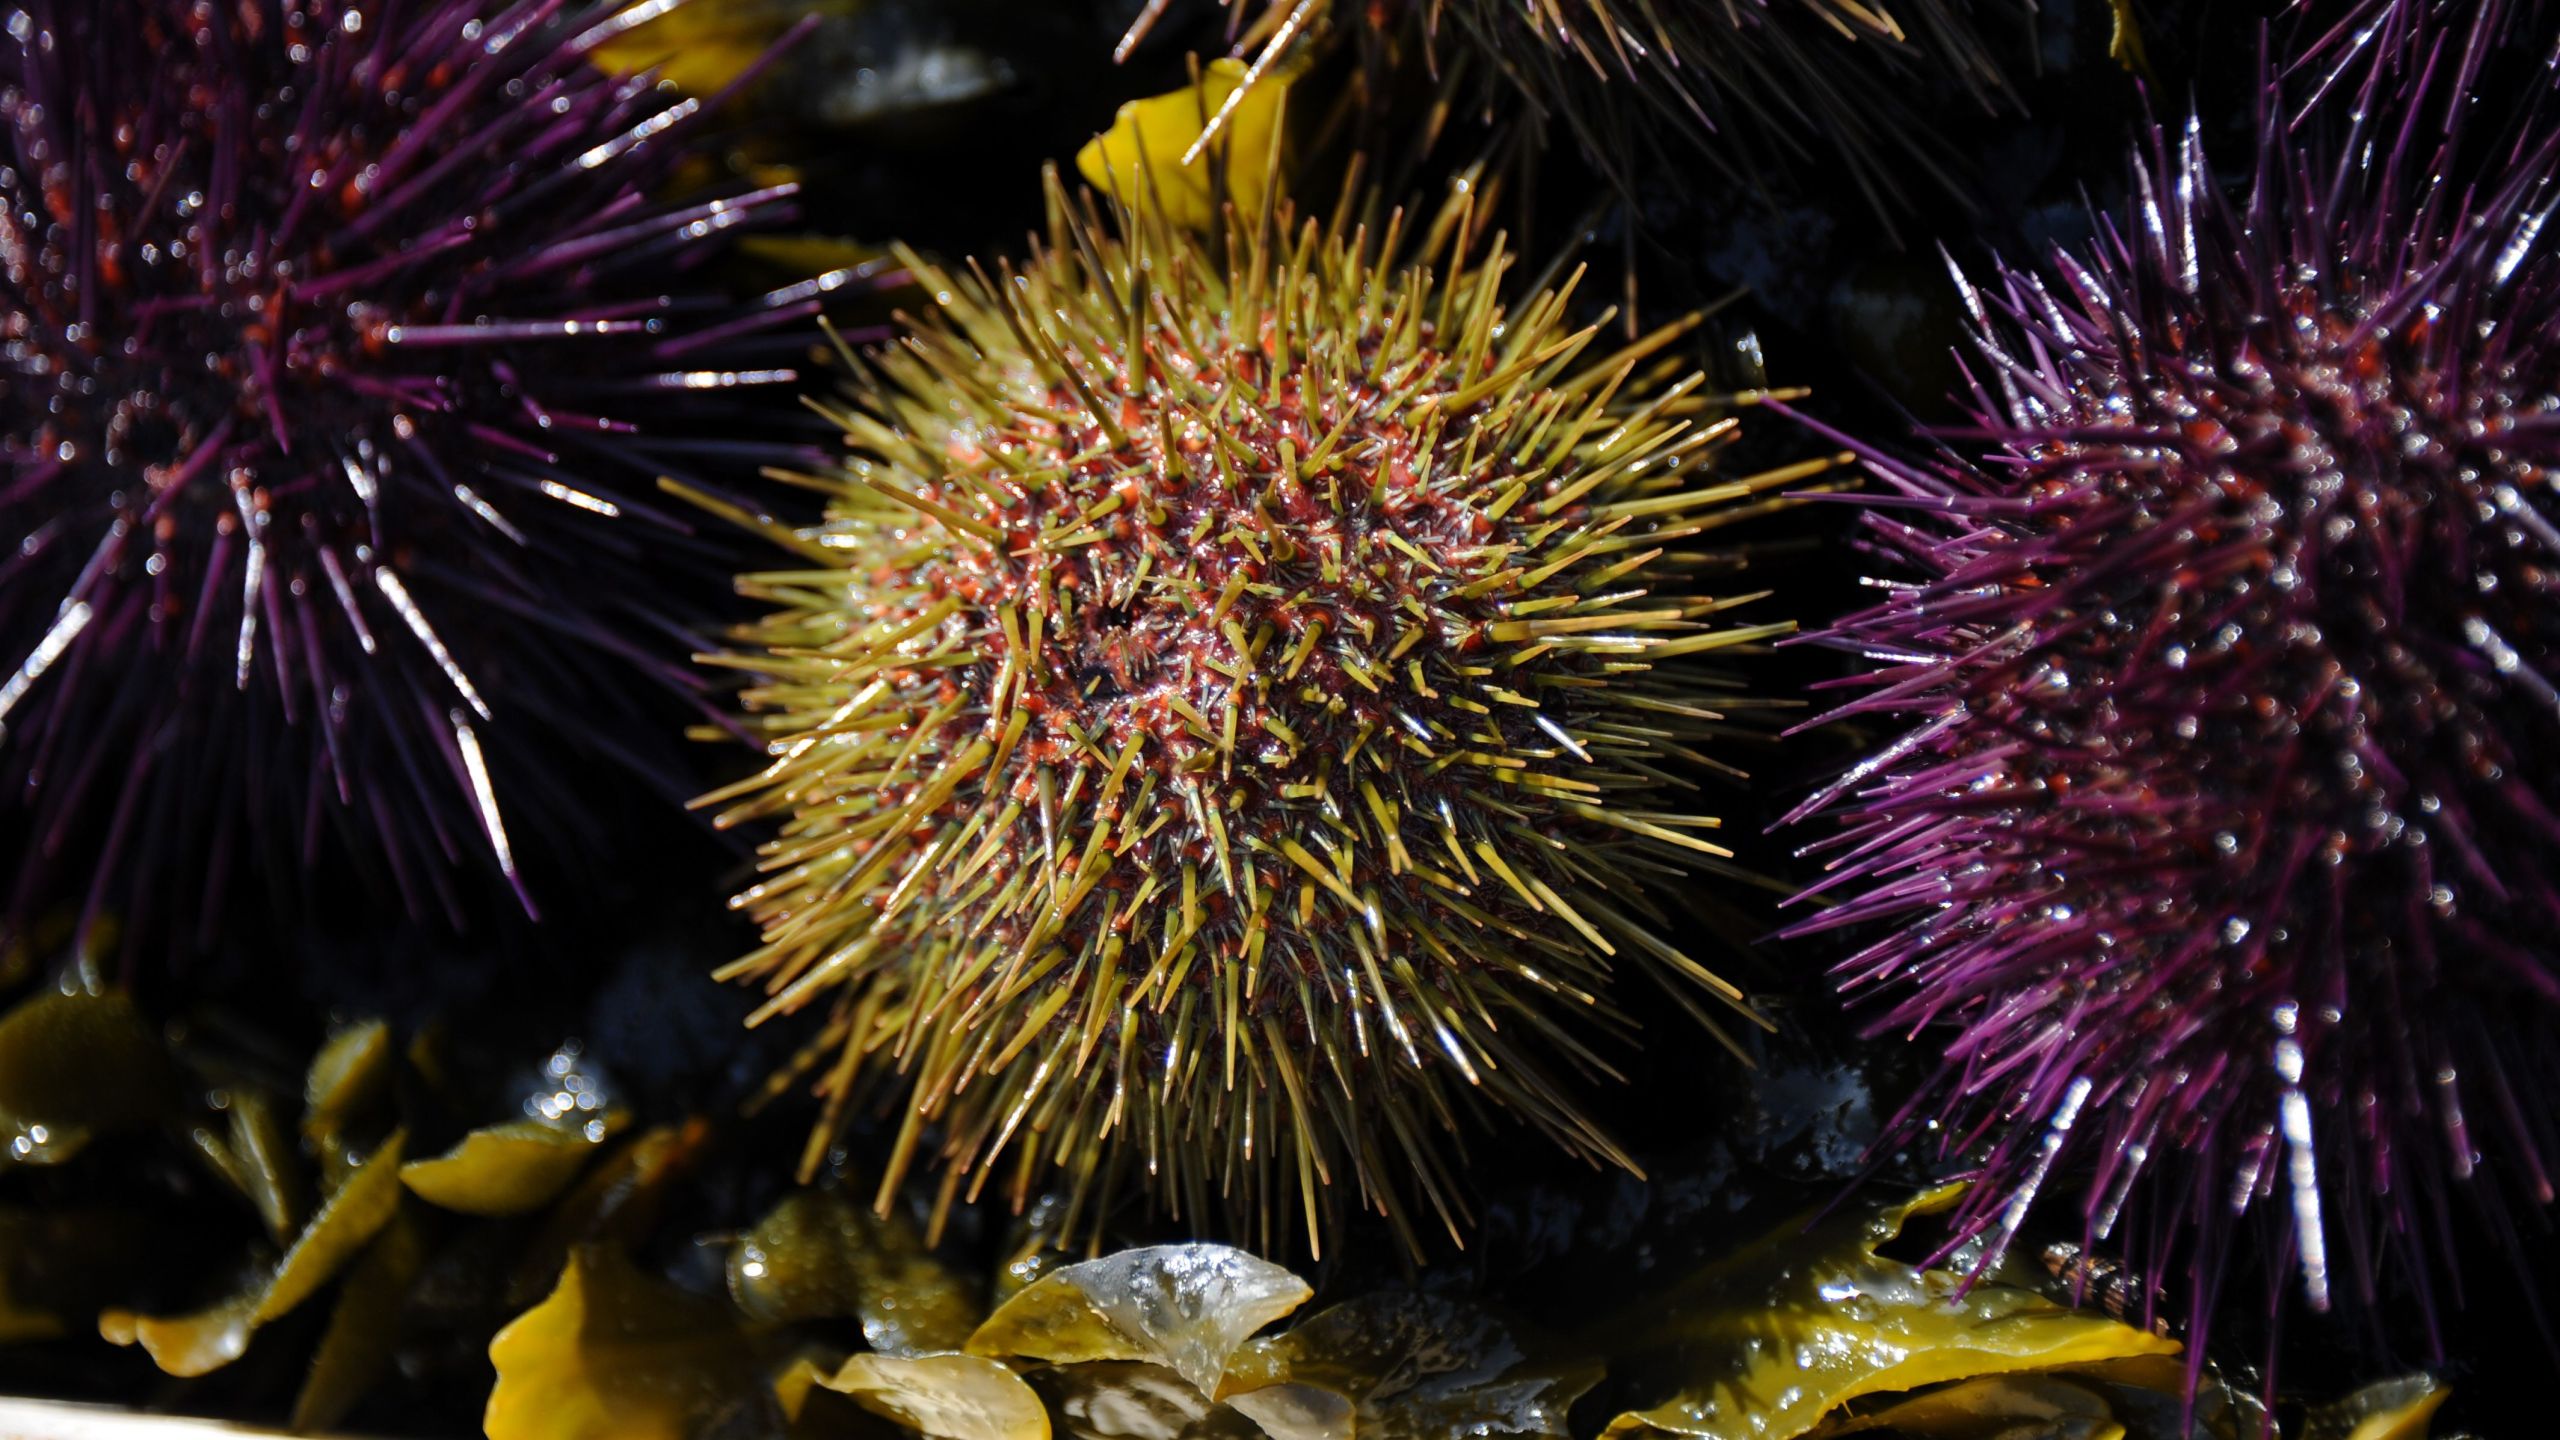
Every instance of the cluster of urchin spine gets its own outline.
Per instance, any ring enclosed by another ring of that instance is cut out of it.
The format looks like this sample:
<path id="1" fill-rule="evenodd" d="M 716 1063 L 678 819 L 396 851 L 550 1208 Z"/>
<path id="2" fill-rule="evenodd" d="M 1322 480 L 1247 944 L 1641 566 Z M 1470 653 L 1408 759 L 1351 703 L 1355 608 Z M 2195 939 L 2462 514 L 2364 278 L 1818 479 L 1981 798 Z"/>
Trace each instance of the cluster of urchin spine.
<path id="1" fill-rule="evenodd" d="M 2560 884 L 2548 859 L 2560 828 L 2560 499 L 2560 258 L 2544 233 L 2560 140 L 2545 124 L 2472 157 L 2429 87 L 2497 31 L 2418 34 L 2407 78 L 2288 124 L 2273 84 L 2246 188 L 2222 186 L 2193 126 L 2137 155 L 2130 222 L 2039 274 L 2005 269 L 1967 293 L 1979 333 L 1974 406 L 1989 458 L 1924 467 L 1883 460 L 1867 540 L 1914 580 L 1820 638 L 1885 663 L 1835 715 L 1905 728 L 1801 811 L 1832 816 L 1817 913 L 1794 933 L 1861 927 L 1876 937 L 1839 967 L 1846 989 L 1890 999 L 1880 1029 L 1940 1032 L 1944 1067 L 1905 1115 L 1982 1174 L 1958 1221 L 2005 1244 L 2043 1188 L 2072 1189 L 2083 1239 L 2120 1246 L 2145 1271 L 2187 1262 L 2190 1332 L 2200 1337 L 2226 1262 L 2251 1233 L 2276 1285 L 2369 1304 L 2396 1273 L 2431 1323 L 2442 1300 L 2429 1273 L 2468 1205 L 2512 1243 L 2519 1214 L 2551 1201 L 2560 1028 Z"/>
<path id="2" fill-rule="evenodd" d="M 2025 24 L 2033 12 L 2004 0 L 1410 0 L 1354 6 L 1330 0 L 1224 0 L 1254 51 L 1256 75 L 1271 68 L 1295 44 L 1329 26 L 1356 25 L 1372 35 L 1418 23 L 1429 46 L 1478 65 L 1500 93 L 1526 102 L 1535 119 L 1562 127 L 1597 166 L 1631 187 L 1636 157 L 1669 152 L 1683 163 L 1702 159 L 1732 183 L 1756 188 L 1818 166 L 1837 165 L 1881 216 L 1897 216 L 1925 192 L 1962 193 L 1965 189 L 1914 94 L 1923 87 L 1967 93 L 1985 109 L 2000 103 L 2009 85 L 1985 35 L 1986 12 L 1999 12 Z M 1152 0 L 1121 45 L 1124 56 L 1164 14 L 1168 0 Z"/>
<path id="3" fill-rule="evenodd" d="M 233 885 L 291 875 L 329 849 L 354 853 L 420 913 L 466 909 L 456 871 L 492 867 L 522 892 L 501 789 L 542 778 L 517 747 L 545 729 L 621 754 L 647 745 L 650 689 L 686 689 L 687 588 L 714 597 L 729 548 L 653 497 L 659 476 L 693 479 L 798 453 L 788 441 L 723 435 L 753 408 L 735 397 L 795 379 L 775 332 L 809 317 L 830 279 L 735 306 L 685 278 L 732 230 L 787 215 L 790 186 L 669 201 L 680 166 L 701 155 L 707 104 L 592 65 L 591 52 L 662 6 L 327 0 L 27 0 L 0 40 L 0 506 L 16 518 L 0 569 L 0 779 L 16 794 L 14 919 L 59 896 L 201 938 Z"/>
<path id="4" fill-rule="evenodd" d="M 2293 32 L 2287 66 L 2299 92 L 2293 102 L 2296 118 L 2318 110 L 2334 94 L 2353 93 L 2364 101 L 2427 107 L 2415 96 L 2430 96 L 2448 132 L 2455 131 L 2481 91 L 2481 81 L 2507 57 L 2518 56 L 2548 72 L 2560 70 L 2560 41 L 2548 36 L 2546 0 L 2291 0 L 2285 11 Z M 2544 37 L 2539 44 L 2515 42 L 2537 34 Z"/>
<path id="5" fill-rule="evenodd" d="M 1477 1112 L 1498 1107 L 1585 1157 L 1628 1165 L 1554 1071 L 1608 1072 L 1595 1040 L 1632 1026 L 1614 969 L 1652 973 L 1700 1021 L 1751 1013 L 1740 992 L 1683 949 L 1647 882 L 1728 866 L 1710 820 L 1669 800 L 1756 704 L 1692 657 L 1747 648 L 1792 627 L 1718 621 L 1757 595 L 1698 591 L 1736 559 L 1701 542 L 1818 465 L 1729 480 L 1711 470 L 1737 422 L 1664 355 L 1680 325 L 1611 354 L 1566 321 L 1572 284 L 1506 305 L 1507 254 L 1481 238 L 1471 194 L 1423 222 L 1299 224 L 1285 204 L 1227 216 L 1204 238 L 1142 209 L 1107 221 L 1052 182 L 1049 237 L 1019 269 L 953 275 L 906 257 L 935 305 L 898 347 L 855 361 L 845 468 L 824 476 L 826 523 L 784 538 L 804 564 L 743 582 L 777 607 L 731 660 L 761 677 L 746 695 L 771 763 L 727 792 L 726 823 L 781 816 L 758 883 L 735 902 L 764 924 L 764 944 L 728 970 L 765 988 L 770 1014 L 826 999 L 832 1016 L 813 1059 L 833 1106 L 813 1162 L 863 1080 L 895 1078 L 912 1098 L 882 1181 L 885 1198 L 922 1156 L 971 1194 L 1003 1168 L 1015 1204 L 1052 1177 L 1087 1205 L 1138 1173 L 1180 1213 L 1274 1231 L 1295 1210 L 1311 1239 L 1345 1190 L 1408 1228 L 1415 1194 L 1455 1232 L 1466 1203 L 1450 1157 Z"/>
<path id="6" fill-rule="evenodd" d="M 1569 129 L 1585 151 L 1615 169 L 1666 134 L 1696 136 L 1697 144 L 1674 154 L 1703 156 L 1738 184 L 1759 185 L 1792 172 L 1837 164 L 1880 214 L 1896 215 L 1929 190 L 1953 194 L 1964 189 L 1913 91 L 1924 84 L 1965 91 L 1987 108 L 2007 85 L 1981 30 L 1982 11 L 2001 8 L 2002 0 L 1747 0 L 1743 3 L 1642 0 L 1442 0 L 1430 9 L 1439 27 L 1463 37 L 1504 83 Z"/>

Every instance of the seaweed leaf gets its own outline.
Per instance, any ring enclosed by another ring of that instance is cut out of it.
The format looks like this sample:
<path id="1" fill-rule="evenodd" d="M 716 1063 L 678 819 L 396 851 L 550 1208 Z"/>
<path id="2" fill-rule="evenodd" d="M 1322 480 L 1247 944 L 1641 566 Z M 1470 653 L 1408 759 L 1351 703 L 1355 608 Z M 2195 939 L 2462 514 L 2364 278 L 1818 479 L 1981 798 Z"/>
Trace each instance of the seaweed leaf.
<path id="1" fill-rule="evenodd" d="M 842 1316 L 859 1316 L 866 1340 L 875 1351 L 891 1355 L 916 1355 L 960 1349 L 986 1314 L 978 1290 L 926 1249 L 914 1225 L 900 1211 L 881 1217 L 837 1191 L 795 1190 L 784 1197 L 733 1249 L 728 1266 L 730 1292 L 747 1318 L 762 1323 L 789 1323 Z"/>
<path id="2" fill-rule="evenodd" d="M 406 1133 L 395 1131 L 374 1154 L 357 1162 L 280 1260 L 256 1273 L 246 1286 L 211 1307 L 184 1315 L 163 1317 L 110 1308 L 99 1317 L 100 1334 L 120 1346 L 139 1343 L 164 1372 L 181 1376 L 203 1375 L 240 1358 L 257 1328 L 292 1311 L 344 1268 L 395 1213 L 401 1192 L 397 1177 Z"/>
<path id="3" fill-rule="evenodd" d="M 1174 1371 L 1210 1398 L 1217 1399 L 1229 1359 L 1252 1333 L 1297 1309 L 1313 1292 L 1294 1273 L 1241 1251 L 1213 1244 L 1184 1244 L 1135 1249 L 1061 1268 L 1032 1283 L 1001 1306 L 969 1340 L 967 1350 L 979 1356 L 1019 1355 L 1060 1363 L 1130 1359 L 1155 1363 Z"/>
<path id="4" fill-rule="evenodd" d="M 531 1213 L 555 1200 L 574 1180 L 626 1117 L 616 1113 L 603 1116 L 574 1116 L 569 1124 L 523 1119 L 471 1131 L 447 1154 L 404 1164 L 401 1179 L 412 1193 L 442 1209 L 489 1218 Z"/>
<path id="5" fill-rule="evenodd" d="M 861 1354 L 849 1358 L 836 1374 L 818 1383 L 933 1440 L 1049 1440 L 1051 1430 L 1046 1406 L 1016 1372 L 995 1360 L 964 1354 L 905 1356 Z"/>
<path id="6" fill-rule="evenodd" d="M 14 1164 L 49 1165 L 66 1161 L 95 1136 L 147 1127 L 175 1113 L 174 1074 L 159 1035 L 124 994 L 47 990 L 29 997 L 0 1017 L 0 1170 Z"/>
<path id="7" fill-rule="evenodd" d="M 306 1077 L 303 1122 L 304 1134 L 316 1144 L 327 1146 L 339 1143 L 347 1130 L 388 1092 L 395 1059 L 389 1027 L 379 1019 L 354 1024 L 334 1034 L 315 1055 Z"/>
<path id="8" fill-rule="evenodd" d="M 728 1306 L 678 1289 L 638 1270 L 615 1246 L 594 1243 L 573 1250 L 550 1297 L 512 1321 L 492 1340 L 488 1353 L 498 1375 L 483 1418 L 487 1440 L 683 1440 L 711 1432 L 749 1434 L 780 1429 L 780 1404 L 759 1355 Z"/>
<path id="9" fill-rule="evenodd" d="M 1509 1326 L 1482 1310 L 1436 1295 L 1386 1291 L 1327 1309 L 1277 1336 L 1251 1342 L 1230 1366 L 1223 1386 L 1227 1401 L 1273 1434 L 1358 1436 L 1362 1440 L 1434 1440 L 1447 1435 L 1565 1437 L 1567 1411 L 1602 1375 L 1599 1364 L 1531 1352 Z"/>
<path id="10" fill-rule="evenodd" d="M 291 1428 L 304 1433 L 334 1425 L 359 1401 L 390 1365 L 402 1310 L 427 1258 L 425 1237 L 413 1211 L 402 1209 L 373 1237 L 347 1277 L 292 1411 Z"/>
<path id="11" fill-rule="evenodd" d="M 1616 1417 L 1603 1433 L 1610 1438 L 1666 1434 L 1710 1440 L 1786 1440 L 1812 1432 L 1825 1415 L 1851 1399 L 1989 1375 L 2038 1370 L 2178 1351 L 2178 1343 L 2094 1313 L 2071 1309 L 2028 1289 L 1905 1264 L 1877 1254 L 1914 1217 L 1953 1206 L 1962 1188 L 1950 1185 L 1874 1214 L 1853 1213 L 1805 1227 L 1790 1226 L 1706 1268 L 1658 1303 L 1630 1306 L 1628 1331 L 1610 1351 L 1627 1358 L 1618 1373 L 1671 1392 L 1666 1400 Z"/>
<path id="12" fill-rule="evenodd" d="M 1077 154 L 1077 170 L 1096 188 L 1116 196 L 1132 209 L 1155 208 L 1174 224 L 1196 229 L 1208 228 L 1229 200 L 1250 215 L 1260 203 L 1275 155 L 1289 79 L 1279 74 L 1264 74 L 1238 99 L 1248 73 L 1243 61 L 1222 57 L 1209 63 L 1194 86 L 1121 105 L 1110 128 L 1084 145 Z M 1219 141 L 1185 163 L 1184 157 L 1210 124 L 1232 102 Z"/>

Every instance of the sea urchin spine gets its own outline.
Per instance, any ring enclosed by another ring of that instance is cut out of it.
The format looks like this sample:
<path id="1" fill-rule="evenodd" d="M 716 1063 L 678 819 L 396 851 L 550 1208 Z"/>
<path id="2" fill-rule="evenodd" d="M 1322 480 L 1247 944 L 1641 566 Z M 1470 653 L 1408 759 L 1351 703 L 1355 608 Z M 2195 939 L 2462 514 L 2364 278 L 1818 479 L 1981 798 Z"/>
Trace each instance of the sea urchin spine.
<path id="1" fill-rule="evenodd" d="M 2547 761 L 2560 750 L 2560 261 L 2546 233 L 2560 143 L 2547 129 L 2509 147 L 2466 189 L 2417 84 L 2350 111 L 2323 106 L 2290 135 L 2270 86 L 2256 171 L 2244 193 L 2219 185 L 2192 125 L 2174 146 L 2156 133 L 2136 166 L 2133 222 L 2086 256 L 2054 255 L 2059 284 L 2005 269 L 1971 301 L 1982 359 L 1975 404 L 1991 459 L 1923 468 L 1875 458 L 1894 493 L 1871 502 L 1875 549 L 1918 578 L 1820 639 L 1884 664 L 1840 712 L 1909 726 L 1803 808 L 1835 818 L 1820 911 L 1795 932 L 1882 927 L 1837 973 L 1849 991 L 1890 997 L 1885 1027 L 1945 1034 L 1943 1070 L 1906 1119 L 1938 1118 L 1949 1150 L 1986 1157 L 1962 1222 L 2006 1243 L 2040 1190 L 2078 1181 L 2080 1225 L 2156 1275 L 2178 1251 L 2191 1263 L 2190 1324 L 2200 1330 L 2235 1239 L 2261 1232 L 2272 1285 L 2369 1302 L 2395 1273 L 2432 1318 L 2428 1257 L 2452 1246 L 2456 1200 L 2476 1201 L 2491 1233 L 2514 1237 L 2510 1204 L 2550 1202 L 2560 1073 L 2560 776 Z"/>
<path id="2" fill-rule="evenodd" d="M 450 873 L 472 857 L 517 882 L 500 789 L 541 771 L 514 752 L 530 731 L 576 732 L 583 748 L 621 751 L 652 709 L 631 683 L 644 670 L 683 685 L 682 576 L 716 576 L 722 553 L 654 495 L 661 474 L 699 481 L 790 455 L 788 446 L 726 441 L 745 394 L 791 380 L 776 328 L 806 323 L 827 280 L 741 307 L 671 289 L 736 227 L 785 215 L 790 186 L 676 202 L 659 197 L 699 144 L 708 102 L 590 65 L 588 53 L 659 6 L 468 0 L 23 0 L 0 35 L 0 618 L 0 772 L 24 818 L 0 847 L 19 861 L 14 913 L 67 893 L 144 920 L 208 927 L 233 878 L 289 875 L 330 842 L 386 871 L 417 913 L 460 904 Z"/>
<path id="3" fill-rule="evenodd" d="M 830 1139 L 860 1078 L 902 1077 L 912 1096 L 882 1194 L 927 1156 L 972 1193 L 1008 1157 L 1015 1204 L 1053 1173 L 1091 1208 L 1134 1168 L 1179 1213 L 1263 1228 L 1301 1211 L 1312 1243 L 1342 1185 L 1410 1231 L 1398 1202 L 1419 1192 L 1454 1232 L 1464 1211 L 1445 1147 L 1469 1116 L 1500 1106 L 1584 1157 L 1626 1163 L 1550 1069 L 1607 1073 L 1589 1038 L 1629 1027 L 1609 971 L 1618 959 L 1652 970 L 1699 1020 L 1750 1012 L 1740 992 L 1681 949 L 1647 883 L 1729 866 L 1705 816 L 1657 807 L 1751 702 L 1692 657 L 1750 647 L 1791 627 L 1714 623 L 1755 594 L 1700 599 L 1692 581 L 1739 559 L 1695 544 L 1817 465 L 1722 481 L 1705 473 L 1737 421 L 1664 357 L 1681 325 L 1609 356 L 1564 323 L 1572 285 L 1507 309 L 1500 243 L 1478 253 L 1472 195 L 1432 219 L 1410 258 L 1403 214 L 1374 229 L 1229 210 L 1204 238 L 1144 210 L 1109 223 L 1052 182 L 1049 239 L 1020 270 L 950 276 L 908 256 L 936 308 L 899 346 L 856 361 L 852 403 L 833 415 L 852 445 L 821 528 L 781 536 L 806 564 L 743 582 L 778 607 L 731 661 L 763 677 L 747 696 L 772 762 L 727 792 L 726 823 L 782 817 L 759 883 L 736 900 L 765 925 L 765 944 L 729 969 L 769 991 L 768 1015 L 831 996 L 832 1020 L 810 1056 L 832 1105 L 810 1157 Z"/>
<path id="4" fill-rule="evenodd" d="M 1737 185 L 1764 186 L 1794 168 L 1838 164 L 1875 209 L 1888 217 L 1907 209 L 1919 188 L 1962 189 L 1913 93 L 1923 83 L 1969 95 L 1986 108 L 1999 102 L 2008 84 L 1981 27 L 1981 11 L 2012 8 L 2022 28 L 2032 22 L 2033 5 L 2011 7 L 2006 0 L 1436 0 L 1374 0 L 1357 6 L 1326 0 L 1225 0 L 1261 74 L 1293 43 L 1331 23 L 1365 26 L 1373 33 L 1417 22 L 1431 45 L 1458 47 L 1540 120 L 1561 124 L 1595 164 L 1624 184 L 1633 181 L 1629 162 L 1677 136 Z M 1127 56 L 1168 7 L 1152 0 L 1119 48 Z"/>

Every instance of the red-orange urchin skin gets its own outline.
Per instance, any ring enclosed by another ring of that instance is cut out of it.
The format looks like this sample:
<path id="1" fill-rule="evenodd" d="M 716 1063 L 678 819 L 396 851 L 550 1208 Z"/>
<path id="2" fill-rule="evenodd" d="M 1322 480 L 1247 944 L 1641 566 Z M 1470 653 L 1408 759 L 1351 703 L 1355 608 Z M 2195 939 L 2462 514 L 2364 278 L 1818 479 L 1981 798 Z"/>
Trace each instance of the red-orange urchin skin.
<path id="1" fill-rule="evenodd" d="M 764 678 L 746 697 L 772 764 L 719 798 L 741 801 L 723 820 L 788 817 L 742 905 L 765 924 L 765 945 L 730 968 L 770 991 L 769 1014 L 829 996 L 834 1017 L 810 1063 L 829 1065 L 827 1142 L 859 1077 L 903 1075 L 914 1094 L 884 1188 L 928 1153 L 973 1192 L 1006 1154 L 1015 1202 L 1053 1171 L 1082 1202 L 1100 1202 L 1133 1166 L 1175 1210 L 1263 1225 L 1300 1209 L 1315 1242 L 1336 1181 L 1390 1216 L 1417 1190 L 1454 1231 L 1463 1212 L 1450 1165 L 1462 1119 L 1500 1106 L 1590 1159 L 1627 1163 L 1547 1069 L 1606 1073 L 1576 1012 L 1607 1034 L 1632 1027 L 1610 992 L 1615 959 L 1653 970 L 1711 1028 L 1707 998 L 1749 1017 L 1742 994 L 1679 949 L 1646 882 L 1731 868 L 1705 817 L 1655 808 L 1751 702 L 1687 656 L 1756 644 L 1790 626 L 1718 627 L 1709 615 L 1757 597 L 1697 598 L 1696 574 L 1741 560 L 1692 538 L 1759 510 L 1828 461 L 1720 483 L 1702 478 L 1736 422 L 1659 356 L 1685 325 L 1595 360 L 1557 293 L 1504 309 L 1500 247 L 1472 255 L 1471 209 L 1454 202 L 1408 257 L 1399 217 L 1383 237 L 1231 217 L 1205 240 L 1149 218 L 1076 218 L 1054 189 L 1052 237 L 1018 275 L 950 277 L 909 256 L 939 311 L 864 363 L 839 421 L 854 448 L 821 527 L 782 537 L 813 564 L 743 582 L 778 607 L 731 660 Z"/>

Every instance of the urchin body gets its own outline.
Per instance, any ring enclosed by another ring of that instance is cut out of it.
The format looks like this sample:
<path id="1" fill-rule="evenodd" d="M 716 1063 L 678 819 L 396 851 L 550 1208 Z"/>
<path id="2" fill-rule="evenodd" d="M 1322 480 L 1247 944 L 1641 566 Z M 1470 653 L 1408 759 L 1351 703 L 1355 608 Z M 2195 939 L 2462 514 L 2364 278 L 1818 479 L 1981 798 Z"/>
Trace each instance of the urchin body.
<path id="1" fill-rule="evenodd" d="M 1683 1002 L 1741 1000 L 1686 953 L 1646 883 L 1722 862 L 1706 818 L 1663 808 L 1695 756 L 1751 704 L 1686 657 L 1754 642 L 1785 627 L 1719 627 L 1687 578 L 1717 559 L 1685 543 L 1786 473 L 1715 485 L 1698 476 L 1732 426 L 1699 423 L 1695 378 L 1665 387 L 1643 350 L 1591 360 L 1553 295 L 1506 315 L 1495 299 L 1503 259 L 1452 253 L 1444 278 L 1314 225 L 1290 239 L 1285 215 L 1275 238 L 1239 221 L 1208 243 L 1146 219 L 1060 221 L 1049 247 L 1003 283 L 923 272 L 941 311 L 860 385 L 842 420 L 857 456 L 833 482 L 829 524 L 793 542 L 829 568 L 749 578 L 782 606 L 735 661 L 769 677 L 748 695 L 774 758 L 730 817 L 787 816 L 746 907 L 766 921 L 767 945 L 738 965 L 790 1008 L 832 992 L 838 1102 L 858 1075 L 904 1075 L 913 1093 L 890 1184 L 931 1147 L 973 1190 L 1009 1151 L 1016 1199 L 1052 1172 L 1088 1200 L 1133 1177 L 1180 1209 L 1264 1224 L 1300 1209 L 1312 1230 L 1345 1190 L 1394 1215 L 1418 1193 L 1456 1224 L 1447 1137 L 1490 1103 L 1594 1158 L 1623 1159 L 1568 1095 L 1562 1073 L 1602 1067 L 1586 1038 L 1626 1026 L 1609 972 L 1626 964 L 1673 975 Z"/>
<path id="2" fill-rule="evenodd" d="M 1827 637 L 1889 663 L 1842 713 L 1904 718 L 1913 727 L 1807 806 L 1839 819 L 1821 898 L 1839 902 L 1797 932 L 1881 922 L 1886 933 L 1840 968 L 1846 987 L 1890 998 L 1889 1027 L 1945 1027 L 1946 1068 L 1912 1113 L 1939 1118 L 1951 1148 L 1988 1147 L 1968 1221 L 2007 1236 L 2043 1187 L 2077 1189 L 2081 1223 L 2154 1265 L 2184 1253 L 2199 1327 L 2238 1214 L 2266 1215 L 2271 1257 L 2323 1308 L 2340 1289 L 2370 1301 L 2388 1270 L 2423 1271 L 2466 1190 L 2503 1229 L 2509 1204 L 2549 1202 L 2554 1040 L 2560 1040 L 2560 887 L 2549 864 L 2560 789 L 2537 758 L 2560 746 L 2560 504 L 2552 490 L 2560 364 L 2550 345 L 2559 270 L 2524 200 L 2551 163 L 2546 145 L 2459 207 L 2397 183 L 2438 169 L 2373 167 L 2341 192 L 2289 165 L 2272 132 L 2247 201 L 2223 201 L 2194 141 L 2153 150 L 2140 178 L 2162 208 L 2094 258 L 2059 257 L 2065 289 L 2010 271 L 1984 297 L 1981 420 L 2001 446 L 1989 469 L 1879 467 L 1902 494 L 1876 512 L 1870 536 L 1919 580 Z"/>
<path id="3" fill-rule="evenodd" d="M 209 924 L 234 876 L 287 873 L 325 849 L 361 855 L 421 913 L 462 906 L 454 875 L 477 866 L 517 878 L 499 794 L 520 732 L 578 729 L 611 754 L 631 746 L 639 687 L 682 684 L 680 576 L 715 569 L 717 552 L 650 499 L 658 477 L 793 453 L 783 446 L 702 444 L 744 391 L 789 380 L 763 336 L 807 310 L 799 295 L 740 310 L 668 289 L 735 225 L 777 215 L 786 190 L 670 205 L 656 196 L 693 148 L 700 104 L 589 65 L 587 51 L 622 25 L 615 5 L 384 5 L 347 0 L 151 1 L 129 5 L 31 4 L 0 41 L 0 480 L 11 554 L 0 566 L 0 769 L 24 802 L 17 911 L 66 893 L 152 923 Z"/>

